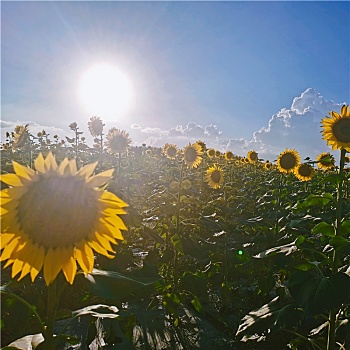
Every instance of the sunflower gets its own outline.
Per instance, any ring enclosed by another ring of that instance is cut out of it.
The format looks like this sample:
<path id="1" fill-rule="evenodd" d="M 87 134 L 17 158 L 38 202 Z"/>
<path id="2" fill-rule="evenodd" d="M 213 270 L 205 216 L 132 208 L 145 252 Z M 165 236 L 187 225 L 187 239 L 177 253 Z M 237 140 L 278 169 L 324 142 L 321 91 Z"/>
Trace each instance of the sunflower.
<path id="1" fill-rule="evenodd" d="M 297 178 L 302 181 L 308 181 L 312 179 L 314 173 L 314 169 L 308 164 L 304 163 L 305 164 L 301 164 L 294 168 L 294 173 Z"/>
<path id="2" fill-rule="evenodd" d="M 177 145 L 170 144 L 166 144 L 163 148 L 163 150 L 162 151 L 165 156 L 170 159 L 175 159 L 177 154 L 178 150 L 176 146 Z"/>
<path id="3" fill-rule="evenodd" d="M 292 149 L 286 149 L 285 151 L 280 154 L 277 160 L 277 166 L 280 172 L 285 173 L 293 172 L 294 168 L 298 166 L 300 162 L 300 157 L 297 151 L 296 151 Z"/>
<path id="4" fill-rule="evenodd" d="M 203 159 L 201 157 L 203 153 L 201 149 L 201 146 L 196 143 L 193 144 L 190 144 L 185 147 L 183 151 L 184 155 L 184 160 L 186 164 L 187 165 L 191 168 L 197 168 Z"/>
<path id="5" fill-rule="evenodd" d="M 270 163 L 267 159 L 266 162 L 264 164 L 264 168 L 267 170 L 271 170 L 272 168 L 272 163 Z"/>
<path id="6" fill-rule="evenodd" d="M 206 149 L 206 145 L 204 141 L 200 140 L 196 141 L 196 143 L 200 145 L 203 153 L 204 152 L 205 152 L 207 148 Z"/>
<path id="7" fill-rule="evenodd" d="M 223 172 L 222 169 L 214 164 L 214 166 L 209 168 L 206 172 L 205 181 L 208 182 L 208 185 L 213 188 L 215 189 L 220 188 L 224 180 L 223 176 Z"/>
<path id="8" fill-rule="evenodd" d="M 249 151 L 247 154 L 247 159 L 248 159 L 250 163 L 256 163 L 258 160 L 258 154 L 254 151 Z"/>
<path id="9" fill-rule="evenodd" d="M 225 159 L 227 160 L 231 160 L 235 157 L 234 156 L 233 152 L 229 151 L 228 150 L 225 154 Z"/>
<path id="10" fill-rule="evenodd" d="M 90 132 L 93 137 L 100 136 L 101 136 L 103 131 L 103 127 L 105 126 L 100 118 L 101 117 L 94 116 L 92 117 L 91 117 L 89 122 L 88 123 L 88 127 Z"/>
<path id="11" fill-rule="evenodd" d="M 129 133 L 123 130 L 122 131 L 113 127 L 109 131 L 107 135 L 107 140 L 105 144 L 107 148 L 107 149 L 110 153 L 115 154 L 120 153 L 126 150 L 129 146 L 131 142 L 131 140 L 129 137 Z"/>
<path id="12" fill-rule="evenodd" d="M 209 148 L 211 149 L 207 150 L 207 154 L 209 158 L 211 158 L 215 157 L 215 153 L 216 153 L 214 148 Z"/>
<path id="13" fill-rule="evenodd" d="M 344 148 L 350 151 L 350 109 L 349 105 L 343 105 L 341 109 L 341 115 L 333 111 L 329 112 L 331 117 L 326 117 L 322 119 L 322 123 L 323 131 L 322 130 L 323 139 L 326 140 L 328 145 L 332 147 L 332 150 Z"/>
<path id="14" fill-rule="evenodd" d="M 14 137 L 13 148 L 19 148 L 23 147 L 26 143 L 29 137 L 29 135 L 28 124 L 24 126 L 16 126 L 15 131 Z"/>
<path id="15" fill-rule="evenodd" d="M 215 153 L 215 157 L 219 158 L 221 156 L 221 152 L 218 150 L 216 150 Z"/>
<path id="16" fill-rule="evenodd" d="M 122 209 L 128 205 L 111 192 L 103 191 L 103 187 L 112 176 L 113 168 L 94 176 L 92 174 L 98 162 L 86 165 L 77 172 L 76 161 L 65 158 L 58 166 L 54 157 L 50 152 L 44 160 L 41 152 L 34 162 L 36 171 L 13 162 L 15 174 L 1 174 L 1 181 L 11 187 L 1 190 L 1 243 L 0 248 L 2 252 L 0 261 L 7 261 L 5 267 L 12 265 L 12 279 L 20 273 L 19 280 L 29 273 L 33 282 L 39 272 L 43 269 L 44 280 L 48 286 L 56 277 L 61 270 L 69 283 L 73 283 L 77 269 L 77 262 L 86 274 L 92 271 L 94 263 L 94 257 L 93 250 L 112 259 L 114 252 L 110 243 L 117 244 L 116 239 L 123 240 L 121 230 L 127 229 L 119 215 L 126 212 Z"/>
<path id="17" fill-rule="evenodd" d="M 319 168 L 326 170 L 333 168 L 335 164 L 335 160 L 333 156 L 328 152 L 324 152 L 320 154 L 319 154 L 316 160 Z"/>

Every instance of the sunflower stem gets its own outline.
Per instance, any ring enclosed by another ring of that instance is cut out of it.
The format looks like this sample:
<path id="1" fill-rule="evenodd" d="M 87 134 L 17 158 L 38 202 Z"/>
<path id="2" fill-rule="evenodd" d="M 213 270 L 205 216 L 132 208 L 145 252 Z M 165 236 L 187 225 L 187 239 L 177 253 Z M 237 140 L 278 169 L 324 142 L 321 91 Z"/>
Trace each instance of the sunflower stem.
<path id="1" fill-rule="evenodd" d="M 14 293 L 6 291 L 2 289 L 0 293 L 8 296 L 12 298 L 14 298 L 27 307 L 33 314 L 37 320 L 40 326 L 42 334 L 45 330 L 45 327 L 43 322 L 35 307 L 19 296 Z"/>
<path id="2" fill-rule="evenodd" d="M 54 340 L 54 328 L 56 315 L 57 305 L 57 284 L 56 279 L 51 283 L 49 284 L 48 289 L 47 312 L 47 325 L 44 337 L 45 337 L 45 350 L 51 350 L 55 349 Z"/>
<path id="3" fill-rule="evenodd" d="M 337 194 L 336 214 L 335 225 L 335 236 L 340 235 L 340 231 L 342 216 L 343 187 L 344 179 L 344 169 L 346 150 L 342 147 L 340 158 L 340 167 L 339 169 L 340 181 L 338 185 Z M 335 348 L 336 316 L 339 309 L 334 308 L 330 310 L 329 317 L 328 337 L 327 342 L 327 350 L 334 350 Z M 338 271 L 338 267 L 339 255 L 337 249 L 334 248 L 333 255 L 332 274 L 336 274 Z"/>

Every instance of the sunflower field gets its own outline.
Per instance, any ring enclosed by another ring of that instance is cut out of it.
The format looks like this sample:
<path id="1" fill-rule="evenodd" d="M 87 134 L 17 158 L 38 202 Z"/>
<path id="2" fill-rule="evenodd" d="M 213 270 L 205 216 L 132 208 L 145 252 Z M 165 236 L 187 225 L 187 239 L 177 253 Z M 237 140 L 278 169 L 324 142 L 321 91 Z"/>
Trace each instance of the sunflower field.
<path id="1" fill-rule="evenodd" d="M 323 138 L 334 152 L 322 153 L 315 159 L 301 159 L 296 149 L 284 149 L 275 161 L 263 160 L 253 149 L 243 157 L 209 148 L 200 140 L 181 149 L 170 143 L 161 148 L 133 146 L 128 131 L 112 128 L 105 133 L 103 121 L 98 117 L 91 117 L 87 124 L 95 143 L 89 145 L 75 121 L 68 126 L 76 136 L 64 139 L 41 132 L 33 136 L 28 125 L 18 125 L 1 145 L 1 345 L 3 349 L 250 349 L 272 350 L 277 349 L 350 350 L 350 107 L 344 105 L 339 113 L 332 111 L 322 121 L 321 130 Z"/>

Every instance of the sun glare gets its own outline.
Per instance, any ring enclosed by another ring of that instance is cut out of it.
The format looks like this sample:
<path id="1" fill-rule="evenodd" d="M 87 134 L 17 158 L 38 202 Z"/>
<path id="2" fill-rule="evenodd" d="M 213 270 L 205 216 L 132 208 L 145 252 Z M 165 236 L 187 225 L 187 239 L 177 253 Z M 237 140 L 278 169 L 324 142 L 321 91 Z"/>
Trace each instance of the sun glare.
<path id="1" fill-rule="evenodd" d="M 128 111 L 131 106 L 133 95 L 132 85 L 130 79 L 121 71 L 117 67 L 107 64 L 97 64 L 88 69 L 82 76 L 79 86 L 79 97 L 83 106 L 89 114 L 98 115 L 105 118 L 118 116 Z"/>

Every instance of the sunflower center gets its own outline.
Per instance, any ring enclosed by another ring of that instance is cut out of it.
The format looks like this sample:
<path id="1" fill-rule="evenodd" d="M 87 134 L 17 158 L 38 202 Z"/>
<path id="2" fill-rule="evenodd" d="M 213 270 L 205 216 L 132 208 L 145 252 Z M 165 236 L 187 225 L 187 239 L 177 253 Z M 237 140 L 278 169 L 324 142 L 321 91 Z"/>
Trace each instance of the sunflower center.
<path id="1" fill-rule="evenodd" d="M 342 142 L 349 143 L 350 141 L 350 118 L 346 117 L 347 118 L 342 118 L 335 122 L 332 128 L 333 133 L 338 142 Z"/>
<path id="2" fill-rule="evenodd" d="M 307 165 L 303 165 L 299 167 L 298 171 L 301 176 L 305 176 L 308 177 L 310 176 L 312 172 L 311 168 Z"/>
<path id="3" fill-rule="evenodd" d="M 120 151 L 124 150 L 127 146 L 126 140 L 125 140 L 124 136 L 120 135 L 115 135 L 110 141 L 110 148 L 115 151 Z"/>
<path id="4" fill-rule="evenodd" d="M 89 234 L 93 231 L 98 219 L 98 204 L 95 191 L 87 186 L 84 179 L 72 176 L 68 177 L 57 176 L 47 177 L 40 176 L 38 181 L 31 183 L 27 191 L 19 201 L 17 219 L 24 232 L 31 238 L 33 242 L 48 248 L 54 248 L 74 245 L 83 239 L 88 239 Z"/>
<path id="5" fill-rule="evenodd" d="M 251 155 L 249 156 L 252 161 L 258 160 L 257 159 L 257 155 L 258 157 L 257 153 L 253 152 L 249 154 Z"/>
<path id="6" fill-rule="evenodd" d="M 196 159 L 197 155 L 197 151 L 193 148 L 189 148 L 186 150 L 185 157 L 186 161 L 189 162 L 194 162 Z"/>
<path id="7" fill-rule="evenodd" d="M 214 170 L 211 174 L 211 178 L 212 182 L 217 183 L 219 183 L 221 178 L 221 174 L 219 170 Z"/>
<path id="8" fill-rule="evenodd" d="M 167 150 L 167 152 L 168 156 L 173 157 L 177 156 L 176 155 L 176 149 L 173 147 L 169 147 Z"/>
<path id="9" fill-rule="evenodd" d="M 290 153 L 283 154 L 280 160 L 280 166 L 284 169 L 289 170 L 295 167 L 296 165 L 296 159 L 294 155 Z"/>

